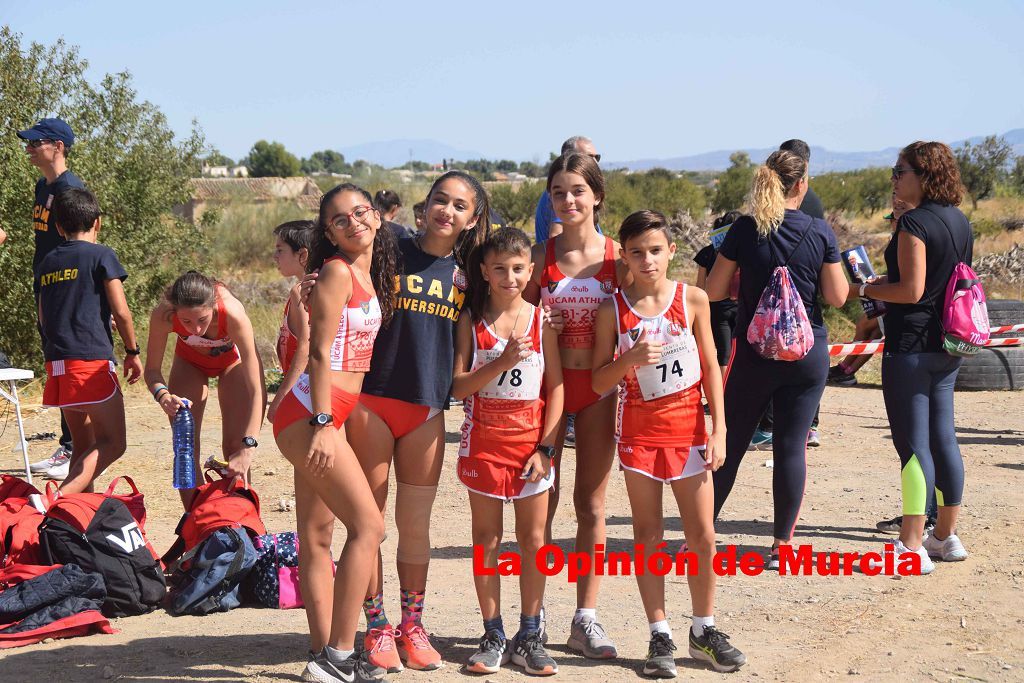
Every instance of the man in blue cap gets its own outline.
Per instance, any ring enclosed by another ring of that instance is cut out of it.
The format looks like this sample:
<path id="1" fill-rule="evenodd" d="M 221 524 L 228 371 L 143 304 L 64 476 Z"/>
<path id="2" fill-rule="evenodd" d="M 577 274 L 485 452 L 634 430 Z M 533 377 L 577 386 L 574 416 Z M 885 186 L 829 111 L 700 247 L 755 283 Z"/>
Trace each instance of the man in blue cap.
<path id="1" fill-rule="evenodd" d="M 35 239 L 35 251 L 33 261 L 33 271 L 44 257 L 64 241 L 57 230 L 51 211 L 55 197 L 65 190 L 71 188 L 85 188 L 84 183 L 67 168 L 66 161 L 67 154 L 74 142 L 74 135 L 70 126 L 60 118 L 44 118 L 32 127 L 16 133 L 26 144 L 25 148 L 31 163 L 39 169 L 44 176 L 36 182 L 33 212 L 33 223 Z M 60 481 L 67 477 L 72 447 L 70 432 L 62 411 L 60 445 L 50 458 L 31 465 L 31 470 L 48 478 Z"/>

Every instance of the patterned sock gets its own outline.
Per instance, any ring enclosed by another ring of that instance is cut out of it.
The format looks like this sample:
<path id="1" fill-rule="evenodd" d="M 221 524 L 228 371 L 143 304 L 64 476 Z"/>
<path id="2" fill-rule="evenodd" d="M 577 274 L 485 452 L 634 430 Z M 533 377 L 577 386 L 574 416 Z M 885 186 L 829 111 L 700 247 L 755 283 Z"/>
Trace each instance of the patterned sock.
<path id="1" fill-rule="evenodd" d="M 540 630 L 540 615 L 532 615 L 520 614 L 520 626 L 515 638 L 531 633 L 538 633 Z"/>
<path id="2" fill-rule="evenodd" d="M 364 600 L 363 607 L 365 617 L 367 625 L 367 629 L 383 629 L 389 624 L 384 610 L 383 597 L 382 592 L 378 592 L 376 595 L 368 597 Z"/>
<path id="3" fill-rule="evenodd" d="M 494 630 L 498 630 L 502 638 L 508 640 L 504 630 L 502 616 L 499 615 L 493 619 L 484 619 L 483 624 L 485 633 Z"/>
<path id="4" fill-rule="evenodd" d="M 402 616 L 400 630 L 405 632 L 407 627 L 415 624 L 421 625 L 422 614 L 424 607 L 425 591 L 418 591 L 408 590 L 403 588 L 401 591 L 401 606 Z"/>

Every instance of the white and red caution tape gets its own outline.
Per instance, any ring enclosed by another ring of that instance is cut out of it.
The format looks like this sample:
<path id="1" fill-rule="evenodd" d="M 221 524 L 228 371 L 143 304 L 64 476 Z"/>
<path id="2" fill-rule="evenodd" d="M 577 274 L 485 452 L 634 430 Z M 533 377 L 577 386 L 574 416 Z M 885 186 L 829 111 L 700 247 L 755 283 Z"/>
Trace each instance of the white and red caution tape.
<path id="1" fill-rule="evenodd" d="M 884 347 L 884 340 L 868 342 L 856 342 L 841 344 L 829 344 L 829 356 L 875 354 L 881 352 Z M 990 339 L 983 345 L 987 347 L 1008 346 L 1015 346 L 1024 344 L 1024 337 L 1015 337 L 1017 338 Z M 1007 328 L 1024 329 L 1024 324 L 1015 326 L 1006 326 Z M 1002 328 L 992 328 L 1006 331 Z"/>
<path id="2" fill-rule="evenodd" d="M 995 334 L 1011 332 L 1024 331 L 1024 323 L 1021 324 L 1007 325 L 999 327 L 992 327 L 990 330 L 990 334 Z"/>

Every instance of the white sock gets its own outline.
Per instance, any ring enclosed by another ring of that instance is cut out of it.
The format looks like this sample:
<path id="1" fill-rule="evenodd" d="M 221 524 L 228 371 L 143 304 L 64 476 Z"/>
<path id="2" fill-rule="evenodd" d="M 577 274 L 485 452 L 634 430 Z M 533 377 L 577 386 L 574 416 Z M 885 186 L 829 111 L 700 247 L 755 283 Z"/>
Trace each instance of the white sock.
<path id="1" fill-rule="evenodd" d="M 672 639 L 672 632 L 667 620 L 660 620 L 660 621 L 649 623 L 649 628 L 652 635 L 659 632 L 667 634 Z"/>
<path id="2" fill-rule="evenodd" d="M 693 616 L 692 619 L 691 631 L 695 637 L 699 637 L 703 635 L 704 627 L 713 627 L 715 623 L 714 615 L 710 616 L 704 617 Z"/>
<path id="3" fill-rule="evenodd" d="M 340 664 L 351 657 L 354 654 L 354 650 L 339 650 L 327 645 L 325 648 L 325 653 L 329 661 L 334 664 Z"/>
<path id="4" fill-rule="evenodd" d="M 578 608 L 575 613 L 573 620 L 573 622 L 579 622 L 586 618 L 596 621 L 596 608 Z"/>

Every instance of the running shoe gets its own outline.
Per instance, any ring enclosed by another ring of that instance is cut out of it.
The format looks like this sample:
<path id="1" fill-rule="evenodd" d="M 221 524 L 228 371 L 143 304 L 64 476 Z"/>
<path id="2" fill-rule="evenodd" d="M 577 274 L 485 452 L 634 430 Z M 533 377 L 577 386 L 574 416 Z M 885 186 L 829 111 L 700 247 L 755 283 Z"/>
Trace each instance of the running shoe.
<path id="1" fill-rule="evenodd" d="M 324 650 L 308 662 L 302 676 L 303 681 L 318 683 L 381 683 L 385 681 L 382 669 L 375 667 L 366 660 L 364 655 L 355 653 L 339 664 L 332 663 Z"/>
<path id="2" fill-rule="evenodd" d="M 729 636 L 712 626 L 705 626 L 700 637 L 694 636 L 692 628 L 689 629 L 689 654 L 695 659 L 710 663 L 714 669 L 720 672 L 733 672 L 746 663 L 746 656 L 728 642 Z"/>
<path id="3" fill-rule="evenodd" d="M 894 548 L 895 562 L 898 563 L 899 557 L 905 553 L 915 553 L 919 555 L 921 559 L 920 575 L 925 575 L 930 574 L 934 569 L 934 564 L 928 555 L 928 553 L 924 546 L 916 550 L 911 550 L 905 546 L 901 540 L 897 539 L 894 543 Z M 870 566 L 878 571 L 882 571 L 884 567 L 884 558 L 879 560 L 870 562 Z M 884 556 L 885 551 L 881 552 Z"/>
<path id="4" fill-rule="evenodd" d="M 566 435 L 564 441 L 565 446 L 575 447 L 576 438 L 575 437 L 575 414 L 570 414 L 567 418 L 567 422 Z"/>
<path id="5" fill-rule="evenodd" d="M 31 473 L 38 474 L 42 474 L 54 467 L 70 463 L 70 454 L 60 445 L 49 458 L 31 464 L 29 469 Z"/>
<path id="6" fill-rule="evenodd" d="M 883 533 L 897 535 L 900 533 L 903 516 L 899 516 L 892 519 L 879 522 L 876 525 L 876 529 Z M 931 533 L 935 526 L 936 522 L 936 518 L 930 516 L 926 518 L 925 533 Z"/>
<path id="7" fill-rule="evenodd" d="M 940 541 L 933 535 L 927 536 L 924 540 L 923 545 L 929 557 L 941 559 L 944 562 L 951 562 L 962 561 L 966 559 L 968 555 L 960 540 L 955 534 L 951 534 L 945 539 Z"/>
<path id="8" fill-rule="evenodd" d="M 780 566 L 779 555 L 779 551 L 778 547 L 772 547 L 769 551 L 765 558 L 765 567 L 770 571 L 778 571 Z"/>
<path id="9" fill-rule="evenodd" d="M 364 638 L 363 648 L 368 654 L 368 659 L 371 664 L 384 669 L 389 673 L 396 673 L 403 670 L 403 666 L 397 650 L 396 638 L 402 634 L 389 623 L 382 629 L 369 629 Z"/>
<path id="10" fill-rule="evenodd" d="M 856 386 L 858 383 L 855 373 L 846 373 L 840 364 L 830 368 L 826 380 L 828 384 L 836 386 L 849 387 Z"/>
<path id="11" fill-rule="evenodd" d="M 771 450 L 773 439 L 773 433 L 759 429 L 757 429 L 753 436 L 748 450 Z"/>
<path id="12" fill-rule="evenodd" d="M 806 442 L 806 446 L 811 447 L 820 447 L 820 438 L 819 431 L 814 428 L 809 430 Z"/>
<path id="13" fill-rule="evenodd" d="M 400 657 L 405 666 L 415 670 L 431 671 L 441 668 L 443 664 L 441 656 L 431 644 L 428 635 L 420 623 L 405 627 L 397 637 L 397 643 Z"/>
<path id="14" fill-rule="evenodd" d="M 60 464 L 55 465 L 47 470 L 43 475 L 44 478 L 52 480 L 62 481 L 68 477 L 70 465 L 70 458 Z"/>
<path id="15" fill-rule="evenodd" d="M 602 625 L 597 621 L 588 617 L 572 621 L 571 630 L 567 645 L 570 649 L 583 654 L 587 659 L 609 659 L 617 657 L 617 651 L 614 644 L 608 636 Z"/>
<path id="16" fill-rule="evenodd" d="M 488 630 L 481 640 L 477 651 L 468 659 L 467 670 L 474 673 L 497 673 L 502 665 L 506 664 L 510 660 L 511 652 L 508 641 L 497 629 Z"/>
<path id="17" fill-rule="evenodd" d="M 558 670 L 557 663 L 545 651 L 539 632 L 532 632 L 514 638 L 514 645 L 511 657 L 512 664 L 523 667 L 527 674 L 545 676 L 557 674 Z"/>
<path id="18" fill-rule="evenodd" d="M 673 653 L 677 648 L 669 635 L 663 632 L 656 632 L 651 635 L 649 646 L 649 650 L 642 669 L 642 674 L 649 677 L 660 678 L 674 678 L 678 675 Z"/>

